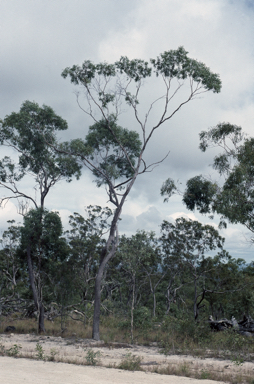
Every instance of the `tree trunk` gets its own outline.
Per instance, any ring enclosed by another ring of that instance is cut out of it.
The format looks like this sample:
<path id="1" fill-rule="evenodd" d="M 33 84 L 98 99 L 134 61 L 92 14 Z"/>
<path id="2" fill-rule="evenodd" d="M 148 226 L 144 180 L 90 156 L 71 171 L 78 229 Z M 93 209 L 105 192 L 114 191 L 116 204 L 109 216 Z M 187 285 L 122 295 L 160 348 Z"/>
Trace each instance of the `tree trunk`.
<path id="1" fill-rule="evenodd" d="M 153 317 L 156 317 L 156 303 L 157 305 L 156 300 L 155 289 L 153 292 Z"/>
<path id="2" fill-rule="evenodd" d="M 104 270 L 106 266 L 109 261 L 114 255 L 116 251 L 117 247 L 118 239 L 118 230 L 117 225 L 120 215 L 122 206 L 126 196 L 122 199 L 121 203 L 116 210 L 112 221 L 111 226 L 110 232 L 106 247 L 102 249 L 101 253 L 100 264 L 98 272 L 95 281 L 94 305 L 93 325 L 92 338 L 98 341 L 100 340 L 99 328 L 100 316 L 101 294 L 101 287 Z"/>
<path id="3" fill-rule="evenodd" d="M 100 314 L 101 294 L 101 284 L 103 275 L 104 267 L 102 263 L 101 263 L 96 277 L 95 284 L 94 302 L 94 306 L 93 325 L 92 338 L 95 340 L 99 341 L 100 339 L 99 327 L 100 319 Z"/>
<path id="4" fill-rule="evenodd" d="M 95 283 L 94 306 L 93 326 L 92 337 L 95 340 L 100 340 L 99 329 L 100 315 L 101 293 L 101 284 L 104 270 L 106 265 L 109 261 L 114 255 L 116 251 L 118 243 L 118 221 L 120 217 L 123 205 L 137 177 L 139 168 L 142 160 L 139 160 L 139 164 L 137 167 L 136 171 L 123 196 L 122 197 L 120 204 L 118 204 L 114 214 L 112 222 L 111 221 L 110 231 L 106 246 L 101 253 L 101 257 L 100 266 L 96 278 Z"/>
<path id="5" fill-rule="evenodd" d="M 193 307 L 194 311 L 194 317 L 195 321 L 197 320 L 198 316 L 197 300 L 197 280 L 195 275 L 194 288 L 194 309 Z"/>
<path id="6" fill-rule="evenodd" d="M 37 290 L 35 284 L 34 274 L 33 269 L 31 257 L 31 249 L 30 244 L 27 248 L 27 260 L 29 276 L 29 279 L 32 291 L 35 306 L 38 312 L 38 333 L 45 332 L 44 319 L 44 307 L 42 303 L 39 299 Z"/>
<path id="7" fill-rule="evenodd" d="M 131 344 L 135 343 L 134 342 L 134 336 L 133 332 L 134 326 L 134 311 L 135 295 L 135 273 L 133 279 L 132 296 L 131 313 Z"/>
<path id="8" fill-rule="evenodd" d="M 44 307 L 42 302 L 40 300 L 39 305 L 39 314 L 38 329 L 38 333 L 43 333 L 41 332 L 45 333 L 44 318 Z"/>

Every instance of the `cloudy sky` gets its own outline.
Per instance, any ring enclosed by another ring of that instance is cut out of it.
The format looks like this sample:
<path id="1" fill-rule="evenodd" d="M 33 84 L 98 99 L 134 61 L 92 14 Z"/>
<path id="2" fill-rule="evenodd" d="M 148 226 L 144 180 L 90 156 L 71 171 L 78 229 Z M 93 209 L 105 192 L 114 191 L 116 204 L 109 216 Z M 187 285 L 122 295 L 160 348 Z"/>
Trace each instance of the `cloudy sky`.
<path id="1" fill-rule="evenodd" d="M 146 156 L 147 162 L 158 160 L 170 150 L 170 154 L 164 162 L 152 172 L 142 176 L 138 179 L 124 208 L 119 231 L 129 235 L 140 229 L 159 231 L 159 226 L 163 219 L 170 220 L 182 216 L 217 225 L 218 220 L 213 222 L 197 213 L 188 212 L 182 204 L 180 196 L 174 196 L 166 205 L 160 195 L 161 184 L 169 177 L 181 181 L 183 190 L 187 179 L 198 174 L 217 176 L 210 166 L 215 152 L 202 153 L 199 149 L 199 132 L 224 121 L 242 126 L 244 131 L 253 136 L 254 104 L 254 4 L 252 0 L 61 0 L 0 0 L 0 118 L 18 111 L 23 101 L 28 100 L 50 106 L 69 123 L 69 131 L 61 134 L 60 139 L 84 137 L 92 123 L 77 106 L 74 87 L 68 80 L 61 77 L 61 72 L 65 67 L 80 64 L 85 60 L 113 62 L 123 56 L 148 60 L 165 51 L 183 46 L 189 53 L 190 57 L 203 62 L 214 72 L 219 74 L 222 81 L 222 90 L 220 94 L 208 93 L 185 106 L 167 123 L 161 128 L 148 146 Z M 59 211 L 66 228 L 69 215 L 75 211 L 83 215 L 85 206 L 92 204 L 107 206 L 105 190 L 97 188 L 88 171 L 84 171 L 80 181 L 69 184 L 62 182 L 51 191 L 46 201 L 47 208 Z M 253 250 L 247 240 L 249 234 L 243 226 L 229 226 L 221 234 L 226 237 L 226 249 L 235 257 L 243 257 L 250 262 Z M 9 202 L 0 212 L 0 230 L 6 229 L 6 221 L 12 219 L 22 221 L 13 202 Z M 160 86 L 155 80 L 140 101 L 140 108 L 145 112 L 153 92 L 160 92 Z M 121 125 L 138 131 L 138 126 L 128 111 L 121 118 Z M 22 187 L 34 194 L 32 180 L 25 179 Z M 1 156 L 7 153 L 1 148 Z"/>

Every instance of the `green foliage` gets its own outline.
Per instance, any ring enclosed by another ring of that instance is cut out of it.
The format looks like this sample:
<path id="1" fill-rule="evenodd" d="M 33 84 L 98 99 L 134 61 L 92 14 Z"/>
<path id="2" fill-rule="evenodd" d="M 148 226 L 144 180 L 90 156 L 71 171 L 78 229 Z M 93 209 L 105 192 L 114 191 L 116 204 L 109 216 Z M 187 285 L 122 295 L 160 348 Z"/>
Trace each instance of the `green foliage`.
<path id="1" fill-rule="evenodd" d="M 69 158 L 57 155 L 47 143 L 55 146 L 56 142 L 55 130 L 67 130 L 67 123 L 60 116 L 56 115 L 52 108 L 44 105 L 41 109 L 35 102 L 25 101 L 22 105 L 19 113 L 14 113 L 4 118 L 0 133 L 0 143 L 4 145 L 11 145 L 20 151 L 19 164 L 22 176 L 26 172 L 31 172 L 38 175 L 42 172 L 42 163 L 44 166 L 44 172 L 47 171 L 48 175 L 55 179 L 61 176 L 66 176 L 69 180 L 74 172 L 78 177 L 80 174 L 80 168 Z"/>
<path id="2" fill-rule="evenodd" d="M 21 228 L 19 225 L 15 225 L 15 220 L 8 220 L 9 226 L 7 230 L 3 232 L 2 237 L 0 240 L 0 276 L 2 295 L 4 296 L 20 294 L 27 290 L 25 281 L 26 274 L 23 268 L 22 263 L 17 254 L 18 249 L 20 244 Z"/>
<path id="3" fill-rule="evenodd" d="M 157 60 L 151 58 L 151 62 L 154 66 L 156 75 L 162 74 L 165 77 L 181 79 L 192 78 L 194 82 L 201 83 L 205 89 L 210 90 L 217 93 L 220 92 L 221 86 L 221 82 L 218 75 L 210 72 L 210 69 L 204 64 L 193 59 L 187 57 L 188 52 L 182 47 L 180 47 L 176 50 L 166 51 L 157 58 Z"/>
<path id="4" fill-rule="evenodd" d="M 231 123 L 219 123 L 217 126 L 213 127 L 206 131 L 202 131 L 200 134 L 200 149 L 204 152 L 211 146 L 217 145 L 223 147 L 226 140 L 230 140 L 234 146 L 235 146 L 241 142 L 244 136 L 242 132 L 242 128 L 238 126 L 230 124 Z"/>
<path id="5" fill-rule="evenodd" d="M 65 240 L 61 237 L 63 230 L 61 220 L 59 214 L 56 212 L 50 212 L 45 209 L 40 208 L 30 210 L 27 215 L 24 216 L 24 225 L 21 229 L 21 249 L 26 250 L 29 245 L 33 256 L 42 258 L 45 262 L 51 260 L 52 264 L 48 263 L 48 267 L 49 269 L 53 268 L 53 262 L 59 264 L 67 257 L 67 250 L 65 247 Z M 44 262 L 41 263 L 42 267 L 46 266 Z"/>
<path id="6" fill-rule="evenodd" d="M 152 326 L 151 317 L 151 312 L 149 309 L 149 308 L 143 306 L 134 310 L 134 326 L 138 328 L 141 328 L 146 329 Z"/>
<path id="7" fill-rule="evenodd" d="M 119 369 L 127 370 L 132 371 L 141 371 L 142 369 L 141 367 L 142 357 L 131 354 L 133 353 L 128 353 L 122 360 L 118 366 Z"/>
<path id="8" fill-rule="evenodd" d="M 194 315 L 196 321 L 199 314 L 199 310 L 205 306 L 205 299 L 207 292 L 211 293 L 215 292 L 218 287 L 214 286 L 211 289 L 210 282 L 211 271 L 216 268 L 211 258 L 209 258 L 207 253 L 216 249 L 222 250 L 217 256 L 218 261 L 228 256 L 223 250 L 224 239 L 220 236 L 218 231 L 213 226 L 207 225 L 203 225 L 197 221 L 187 220 L 183 217 L 177 219 L 174 224 L 164 221 L 161 226 L 161 230 L 162 234 L 161 239 L 163 249 L 166 255 L 165 261 L 171 265 L 171 258 L 175 264 L 176 268 L 180 268 L 185 275 L 180 285 L 188 284 L 192 284 L 194 289 L 193 293 Z"/>
<path id="9" fill-rule="evenodd" d="M 19 354 L 21 349 L 22 349 L 22 346 L 18 345 L 19 344 L 14 344 L 12 347 L 6 350 L 8 356 L 13 357 L 18 357 Z"/>
<path id="10" fill-rule="evenodd" d="M 170 178 L 168 178 L 163 184 L 161 188 L 161 195 L 167 197 L 164 200 L 164 202 L 167 202 L 172 195 L 175 194 L 177 189 L 175 184 L 173 180 Z"/>
<path id="11" fill-rule="evenodd" d="M 254 316 L 253 297 L 253 265 L 247 265 L 242 259 L 234 259 L 222 250 L 214 257 L 209 256 L 210 249 L 214 246 L 223 246 L 223 240 L 215 229 L 190 220 L 178 219 L 174 224 L 166 222 L 162 223 L 162 234 L 159 240 L 151 233 L 140 231 L 131 237 L 121 236 L 117 255 L 112 260 L 106 271 L 102 292 L 103 313 L 110 322 L 110 315 L 117 314 L 116 327 L 124 330 L 128 336 L 133 316 L 133 339 L 142 333 L 143 338 L 147 340 L 154 323 L 160 323 L 163 330 L 170 329 L 170 318 L 177 318 L 176 330 L 183 320 L 182 330 L 186 329 L 190 335 L 194 335 L 195 328 L 191 321 L 195 303 L 201 323 L 210 315 L 229 318 L 233 315 L 241 320 L 243 312 Z M 5 235 L 5 247 L 0 252 L 1 273 L 3 277 L 0 302 L 4 316 L 14 308 L 26 307 L 26 302 L 21 301 L 30 297 L 28 293 L 26 268 L 24 264 L 26 247 L 32 235 L 31 253 L 35 274 L 35 282 L 40 281 L 46 311 L 53 310 L 67 319 L 75 308 L 75 317 L 87 325 L 91 319 L 92 304 L 94 289 L 94 281 L 98 268 L 101 248 L 104 244 L 103 235 L 108 229 L 108 220 L 112 211 L 95 206 L 87 208 L 87 213 L 85 217 L 75 213 L 70 217 L 71 228 L 66 234 L 66 240 L 61 237 L 61 224 L 57 214 L 49 215 L 47 210 L 31 211 L 25 218 L 25 226 L 16 232 L 16 228 L 10 228 Z M 11 298 L 9 302 L 4 298 L 13 294 L 13 278 L 8 283 L 7 263 L 9 274 L 18 267 L 16 278 L 17 284 L 14 288 L 15 297 L 21 297 L 19 304 Z M 14 258 L 9 258 L 6 250 L 11 251 Z M 156 313 L 154 317 L 154 297 L 155 295 Z M 22 233 L 20 245 L 20 232 Z"/>
<path id="12" fill-rule="evenodd" d="M 71 82 L 75 84 L 81 84 L 88 87 L 91 83 L 98 75 L 107 78 L 115 77 L 118 74 L 125 74 L 129 80 L 130 79 L 137 83 L 148 77 L 151 77 L 153 69 L 157 77 L 161 75 L 166 78 L 176 78 L 180 80 L 186 79 L 187 77 L 191 78 L 194 82 L 199 83 L 206 89 L 218 93 L 221 88 L 221 82 L 218 75 L 211 72 L 209 68 L 204 64 L 193 59 L 188 58 L 188 52 L 182 47 L 180 47 L 176 50 L 166 51 L 155 59 L 150 59 L 151 67 L 148 62 L 138 59 L 131 60 L 126 57 L 122 57 L 113 64 L 101 63 L 97 65 L 88 60 L 84 61 L 81 67 L 77 65 L 67 68 L 62 72 L 62 76 L 65 78 L 70 75 Z"/>
<path id="13" fill-rule="evenodd" d="M 0 342 L 0 356 L 4 356 L 6 352 L 5 348 L 1 341 Z"/>
<path id="14" fill-rule="evenodd" d="M 142 60 L 138 59 L 131 60 L 126 57 L 121 57 L 120 60 L 115 63 L 116 68 L 121 74 L 125 74 L 136 82 L 138 82 L 147 77 L 150 77 L 152 72 L 151 68 L 149 68 L 149 63 Z"/>
<path id="15" fill-rule="evenodd" d="M 209 325 L 206 321 L 198 323 L 188 316 L 181 315 L 183 316 L 178 318 L 170 316 L 165 316 L 164 318 L 162 327 L 163 331 L 169 332 L 170 337 L 174 338 L 175 334 L 179 339 L 179 343 L 183 342 L 187 338 L 192 338 L 196 343 L 201 344 L 208 344 L 211 339 L 212 335 Z"/>
<path id="16" fill-rule="evenodd" d="M 192 178 L 187 181 L 187 188 L 184 194 L 183 199 L 184 203 L 188 209 L 193 210 L 196 208 L 202 213 L 211 213 L 209 212 L 214 209 L 212 205 L 214 196 L 218 189 L 216 184 L 211 182 L 212 181 L 207 180 L 200 175 Z"/>
<path id="17" fill-rule="evenodd" d="M 54 348 L 53 347 L 50 351 L 50 356 L 48 358 L 49 361 L 55 361 L 55 358 L 58 353 L 58 351 Z"/>
<path id="18" fill-rule="evenodd" d="M 201 372 L 200 379 L 203 380 L 207 380 L 211 378 L 211 373 L 206 370 L 202 370 Z"/>
<path id="19" fill-rule="evenodd" d="M 82 107 L 82 110 L 92 117 L 96 121 L 94 125 L 90 127 L 86 140 L 77 139 L 62 145 L 62 150 L 76 155 L 93 173 L 96 177 L 97 185 L 108 184 L 110 201 L 117 205 L 117 197 L 113 198 L 114 190 L 125 185 L 133 177 L 137 177 L 137 171 L 143 173 L 150 167 L 142 159 L 143 153 L 154 131 L 167 120 L 171 118 L 178 109 L 172 113 L 168 113 L 168 105 L 174 94 L 174 91 L 170 97 L 172 79 L 176 79 L 176 89 L 181 86 L 184 79 L 189 79 L 191 84 L 196 83 L 196 87 L 190 86 L 190 97 L 180 105 L 185 104 L 198 94 L 210 90 L 217 93 L 221 90 L 221 82 L 219 76 L 213 73 L 202 63 L 188 57 L 188 53 L 182 46 L 175 50 L 167 51 L 149 62 L 138 59 L 129 60 L 126 56 L 112 64 L 104 63 L 94 64 L 89 60 L 85 60 L 82 66 L 76 65 L 67 68 L 61 73 L 64 78 L 70 77 L 72 83 L 83 86 L 87 100 L 87 107 Z M 143 123 L 137 107 L 140 102 L 139 95 L 143 80 L 151 77 L 153 73 L 163 79 L 166 89 L 166 96 L 160 97 L 155 101 L 165 102 L 163 115 L 158 119 L 158 123 L 148 132 L 146 132 L 147 121 L 154 102 L 149 106 Z M 121 105 L 125 103 L 132 108 L 136 119 L 142 130 L 142 145 L 136 132 L 119 127 L 116 123 L 119 115 L 123 109 Z M 172 193 L 176 188 L 171 181 L 165 188 Z M 126 182 L 122 181 L 116 186 L 113 182 L 123 177 L 127 178 Z M 97 109 L 102 119 L 98 120 L 92 107 Z M 144 170 L 140 169 L 143 164 Z"/>
<path id="20" fill-rule="evenodd" d="M 36 345 L 36 358 L 39 360 L 45 360 L 45 353 L 43 348 L 41 344 L 38 342 Z"/>
<path id="21" fill-rule="evenodd" d="M 137 300 L 141 292 L 141 288 L 145 281 L 147 281 L 147 276 L 151 274 L 155 276 L 158 268 L 158 264 L 160 261 L 160 255 L 156 237 L 153 232 L 137 231 L 137 233 L 131 237 L 121 236 L 118 249 L 115 257 L 112 262 L 112 278 L 115 278 L 117 274 L 121 276 L 121 291 L 126 293 L 126 298 L 131 297 L 134 288 L 134 295 L 133 308 L 136 306 Z M 134 309 L 134 319 L 138 320 L 138 312 L 143 318 L 148 317 L 149 310 L 148 310 L 143 306 L 137 309 L 137 316 Z M 129 302 L 131 306 L 133 305 Z"/>
<path id="22" fill-rule="evenodd" d="M 170 255 L 178 255 L 179 259 L 185 259 L 191 268 L 196 268 L 198 264 L 197 263 L 203 260 L 206 252 L 218 248 L 222 249 L 224 240 L 219 234 L 219 233 L 213 226 L 207 225 L 202 225 L 199 221 L 188 220 L 182 217 L 175 220 L 175 225 L 164 220 L 161 226 L 162 235 L 161 240 L 163 243 L 164 250 Z"/>
<path id="23" fill-rule="evenodd" d="M 137 233 L 128 238 L 124 235 L 121 237 L 119 247 L 119 252 L 117 256 L 121 257 L 123 265 L 123 269 L 137 270 L 137 266 L 142 263 L 142 267 L 149 266 L 159 258 L 157 246 L 157 240 L 154 232 L 137 231 Z"/>
<path id="24" fill-rule="evenodd" d="M 56 131 L 67 130 L 67 123 L 60 116 L 56 115 L 52 108 L 45 106 L 41 107 L 35 102 L 25 101 L 22 105 L 18 113 L 14 112 L 3 119 L 0 129 L 0 144 L 13 148 L 18 155 L 18 163 L 14 163 L 10 157 L 5 156 L 0 162 L 0 184 L 12 193 L 10 197 L 29 199 L 37 206 L 37 203 L 33 197 L 23 193 L 16 187 L 16 183 L 20 181 L 24 176 L 28 174 L 33 176 L 41 192 L 41 197 L 40 205 L 43 206 L 45 198 L 50 188 L 58 181 L 64 177 L 69 182 L 74 174 L 79 179 L 81 172 L 81 168 L 72 157 L 56 153 L 53 147 L 57 146 Z"/>
<path id="25" fill-rule="evenodd" d="M 87 364 L 88 365 L 96 366 L 97 365 L 100 363 L 101 352 L 99 351 L 95 352 L 91 349 L 88 349 L 87 352 L 86 356 L 85 356 Z"/>
<path id="26" fill-rule="evenodd" d="M 60 285 L 60 277 L 65 270 L 66 262 L 69 253 L 69 249 L 66 240 L 62 236 L 62 224 L 58 213 L 54 212 L 50 212 L 45 209 L 40 208 L 30 210 L 27 215 L 24 216 L 24 224 L 21 228 L 21 242 L 17 253 L 21 260 L 26 263 L 28 254 L 32 264 L 33 270 L 33 276 L 31 276 L 31 269 L 28 264 L 29 279 L 35 282 L 37 293 L 33 293 L 33 299 L 37 294 L 39 300 L 43 300 L 44 305 L 47 301 L 52 300 L 52 294 L 54 296 Z"/>
<path id="27" fill-rule="evenodd" d="M 101 254 L 100 264 L 96 278 L 95 291 L 94 320 L 93 337 L 99 340 L 99 324 L 101 292 L 101 283 L 108 261 L 114 256 L 118 241 L 118 224 L 124 204 L 138 176 L 151 170 L 155 164 L 147 165 L 144 159 L 144 152 L 155 131 L 166 121 L 170 119 L 180 108 L 201 93 L 211 90 L 217 93 L 221 90 L 221 82 L 218 75 L 213 73 L 202 63 L 189 58 L 183 47 L 165 52 L 155 59 L 151 59 L 149 63 L 140 59 L 129 60 L 126 56 L 112 64 L 104 63 L 94 64 L 89 60 L 85 60 L 81 66 L 76 65 L 67 68 L 61 73 L 64 78 L 70 77 L 71 82 L 77 85 L 82 85 L 86 101 L 85 106 L 78 101 L 81 109 L 95 121 L 84 141 L 79 139 L 63 144 L 62 149 L 76 156 L 93 174 L 98 187 L 105 185 L 109 200 L 116 208 L 105 247 Z M 139 109 L 141 88 L 153 74 L 160 77 L 165 87 L 163 94 L 151 101 L 142 119 Z M 135 120 L 141 130 L 141 137 L 135 132 L 117 126 L 117 119 L 124 109 L 124 104 L 132 110 Z M 184 94 L 177 107 L 170 109 L 169 104 L 183 84 L 185 79 L 189 86 L 189 95 Z M 162 106 L 162 112 L 151 125 L 147 123 L 153 108 L 156 102 Z M 133 310 L 135 301 L 136 277 L 133 270 L 131 280 L 132 289 L 131 322 L 133 326 Z M 146 271 L 153 294 L 154 308 L 153 314 L 155 315 L 155 305 L 156 301 L 155 292 L 160 279 L 156 282 L 152 282 L 151 271 Z M 171 193 L 175 187 L 171 183 L 170 187 Z"/>
<path id="28" fill-rule="evenodd" d="M 233 356 L 231 360 L 236 366 L 242 366 L 244 362 L 244 358 L 239 355 L 237 356 Z"/>
<path id="29" fill-rule="evenodd" d="M 128 130 L 116 125 L 115 118 L 111 116 L 106 120 L 102 120 L 89 127 L 89 132 L 86 138 L 85 144 L 92 149 L 91 159 L 94 160 L 94 158 L 100 154 L 103 159 L 103 161 L 99 163 L 98 168 L 94 172 L 95 176 L 101 179 L 103 174 L 107 175 L 111 179 L 117 179 L 124 176 L 124 177 L 128 178 L 133 175 L 134 171 L 135 161 L 139 155 L 141 148 L 141 143 L 137 132 Z M 108 153 L 111 153 L 107 156 L 104 156 Z"/>
<path id="30" fill-rule="evenodd" d="M 86 313 L 89 313 L 88 303 L 93 300 L 94 286 L 94 280 L 98 268 L 100 253 L 105 241 L 102 236 L 108 231 L 109 223 L 108 222 L 113 212 L 107 207 L 103 208 L 99 206 L 88 206 L 86 209 L 86 218 L 76 212 L 68 218 L 71 229 L 65 232 L 69 248 L 69 254 L 64 276 L 60 277 L 60 281 L 62 281 L 59 294 L 65 302 L 74 299 L 70 294 L 70 288 L 78 301 L 81 297 L 86 303 Z"/>
<path id="31" fill-rule="evenodd" d="M 73 140 L 69 143 L 64 143 L 61 148 L 64 150 L 68 150 L 84 161 L 87 166 L 91 169 L 96 179 L 97 187 L 106 184 L 113 183 L 117 180 L 124 178 L 128 179 L 133 176 L 135 169 L 135 164 L 141 149 L 141 142 L 138 133 L 121 127 L 116 124 L 116 118 L 111 114 L 107 119 L 103 119 L 89 127 L 89 131 L 84 141 L 80 139 Z"/>
<path id="32" fill-rule="evenodd" d="M 187 187 L 183 197 L 183 201 L 190 210 L 198 209 L 202 213 L 217 213 L 221 215 L 221 219 L 220 226 L 226 226 L 226 219 L 231 223 L 240 223 L 246 226 L 252 233 L 254 230 L 254 221 L 253 217 L 254 205 L 254 138 L 246 138 L 246 136 L 242 131 L 241 127 L 227 123 L 221 123 L 207 131 L 201 132 L 200 137 L 201 142 L 200 147 L 202 151 L 206 151 L 210 147 L 217 146 L 222 148 L 223 152 L 214 158 L 213 166 L 225 180 L 221 186 L 219 182 L 213 182 L 201 176 L 194 177 L 187 182 Z"/>

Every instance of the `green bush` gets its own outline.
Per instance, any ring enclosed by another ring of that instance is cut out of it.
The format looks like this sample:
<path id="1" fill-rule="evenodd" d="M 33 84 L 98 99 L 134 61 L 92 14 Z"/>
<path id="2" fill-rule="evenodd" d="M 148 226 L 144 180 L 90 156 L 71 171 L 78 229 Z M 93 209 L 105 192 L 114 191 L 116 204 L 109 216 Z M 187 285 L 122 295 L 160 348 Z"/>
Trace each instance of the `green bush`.
<path id="1" fill-rule="evenodd" d="M 117 368 L 125 370 L 134 371 L 142 370 L 141 365 L 142 358 L 138 356 L 134 355 L 133 355 L 130 353 L 128 353 L 123 359 Z"/>
<path id="2" fill-rule="evenodd" d="M 20 351 L 23 348 L 20 345 L 16 344 L 15 343 L 12 347 L 7 350 L 6 351 L 8 356 L 13 357 L 17 357 L 19 355 Z"/>
<path id="3" fill-rule="evenodd" d="M 36 345 L 36 356 L 38 360 L 44 360 L 45 358 L 44 351 L 42 345 L 38 342 Z"/>
<path id="4" fill-rule="evenodd" d="M 148 328 L 152 327 L 151 314 L 150 309 L 146 307 L 143 306 L 134 310 L 134 327 L 136 328 L 140 328 L 145 329 L 143 328 Z"/>
<path id="5" fill-rule="evenodd" d="M 91 349 L 90 348 L 87 352 L 85 359 L 86 358 L 87 365 L 90 365 L 95 366 L 100 363 L 100 359 L 101 355 L 100 351 L 95 352 Z"/>

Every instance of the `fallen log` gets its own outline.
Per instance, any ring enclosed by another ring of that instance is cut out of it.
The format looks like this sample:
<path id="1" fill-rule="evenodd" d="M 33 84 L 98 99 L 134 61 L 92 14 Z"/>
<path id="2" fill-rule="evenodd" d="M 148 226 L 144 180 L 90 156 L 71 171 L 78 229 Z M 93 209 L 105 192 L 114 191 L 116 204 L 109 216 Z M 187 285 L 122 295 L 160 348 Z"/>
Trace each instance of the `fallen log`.
<path id="1" fill-rule="evenodd" d="M 212 316 L 209 316 L 209 320 L 210 326 L 213 331 L 222 331 L 233 327 L 233 325 L 232 321 L 227 320 L 229 319 L 214 320 Z"/>
<path id="2" fill-rule="evenodd" d="M 244 315 L 242 320 L 238 321 L 232 316 L 231 320 L 226 319 L 214 320 L 212 316 L 209 316 L 209 318 L 210 328 L 214 331 L 223 331 L 231 328 L 235 331 L 246 336 L 254 336 L 254 320 L 249 316 Z"/>

